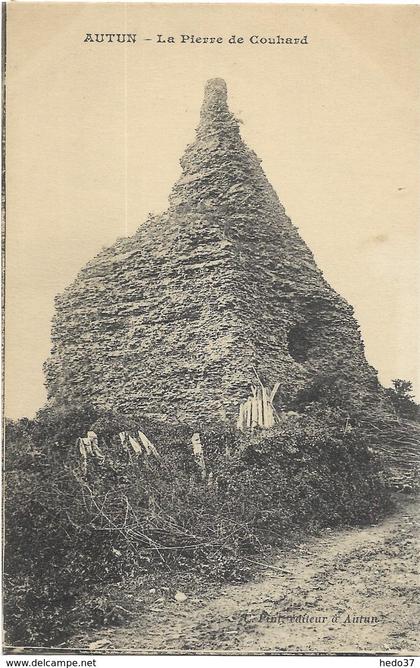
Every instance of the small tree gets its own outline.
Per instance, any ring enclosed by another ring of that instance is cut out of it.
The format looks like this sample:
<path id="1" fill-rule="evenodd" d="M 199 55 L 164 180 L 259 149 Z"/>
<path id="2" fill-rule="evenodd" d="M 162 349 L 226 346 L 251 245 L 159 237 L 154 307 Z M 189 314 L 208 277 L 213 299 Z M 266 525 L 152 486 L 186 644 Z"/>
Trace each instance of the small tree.
<path id="1" fill-rule="evenodd" d="M 413 420 L 419 420 L 419 406 L 414 400 L 413 387 L 411 381 L 400 379 L 393 379 L 392 381 L 393 387 L 386 389 L 386 393 L 395 408 L 397 415 L 403 418 Z"/>

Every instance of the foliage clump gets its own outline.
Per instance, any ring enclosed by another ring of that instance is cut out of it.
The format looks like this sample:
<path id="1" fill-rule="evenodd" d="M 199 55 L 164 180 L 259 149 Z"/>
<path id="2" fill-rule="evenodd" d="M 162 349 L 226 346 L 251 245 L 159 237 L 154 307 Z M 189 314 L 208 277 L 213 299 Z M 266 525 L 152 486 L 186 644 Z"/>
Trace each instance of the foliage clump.
<path id="1" fill-rule="evenodd" d="M 420 407 L 414 400 L 414 396 L 413 387 L 411 381 L 399 379 L 395 379 L 392 381 L 393 387 L 385 390 L 387 396 L 390 400 L 398 416 L 408 420 L 415 420 L 420 422 Z"/>
<path id="2" fill-rule="evenodd" d="M 34 419 L 8 423 L 6 432 L 5 557 L 5 623 L 10 644 L 50 646 L 61 641 L 83 624 L 117 623 L 118 617 L 108 609 L 101 592 L 133 579 L 145 586 L 151 577 L 173 577 L 182 571 L 207 580 L 240 582 L 248 578 L 252 561 L 275 546 L 283 547 L 302 533 L 335 526 L 375 523 L 388 508 L 389 498 L 379 462 L 359 427 L 348 429 L 347 415 L 342 409 L 314 403 L 303 412 L 282 413 L 276 429 L 247 435 L 223 426 L 161 424 L 143 416 L 129 417 L 84 406 L 64 409 L 46 408 Z M 122 448 L 118 431 L 141 429 L 156 446 L 161 458 L 138 456 Z M 91 427 L 97 434 L 104 459 L 89 458 L 86 473 L 74 441 Z M 206 475 L 204 480 L 190 448 L 193 430 L 200 433 L 206 461 Z"/>

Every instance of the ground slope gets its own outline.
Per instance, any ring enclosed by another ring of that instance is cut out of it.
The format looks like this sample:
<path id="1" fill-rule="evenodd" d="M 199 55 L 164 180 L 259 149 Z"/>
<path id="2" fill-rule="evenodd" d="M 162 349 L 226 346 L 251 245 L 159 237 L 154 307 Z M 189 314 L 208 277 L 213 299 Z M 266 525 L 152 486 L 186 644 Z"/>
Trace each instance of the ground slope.
<path id="1" fill-rule="evenodd" d="M 365 528 L 326 532 L 282 556 L 271 567 L 263 569 L 258 579 L 243 585 L 229 585 L 216 595 L 200 596 L 191 588 L 185 601 L 162 600 L 159 591 L 151 611 L 140 610 L 129 625 L 76 636 L 67 647 L 99 652 L 220 654 L 277 653 L 283 654 L 352 653 L 414 655 L 418 654 L 419 584 L 417 550 L 419 510 L 419 502 L 401 497 L 397 501 L 397 511 L 379 525 Z M 329 618 L 324 622 L 280 622 L 275 618 L 295 614 Z M 334 614 L 338 614 L 338 621 L 330 621 Z M 361 617 L 368 621 L 352 621 Z"/>

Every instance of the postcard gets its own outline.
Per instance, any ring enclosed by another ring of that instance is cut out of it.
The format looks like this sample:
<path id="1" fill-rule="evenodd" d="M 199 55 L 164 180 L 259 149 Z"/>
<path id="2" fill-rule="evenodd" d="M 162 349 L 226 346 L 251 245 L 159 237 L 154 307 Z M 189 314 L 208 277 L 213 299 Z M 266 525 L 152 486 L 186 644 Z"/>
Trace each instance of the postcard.
<path id="1" fill-rule="evenodd" d="M 3 218 L 4 352 L 4 485 L 3 652 L 7 654 L 188 655 L 376 656 L 411 661 L 418 650 L 416 534 L 420 429 L 418 345 L 419 264 L 420 14 L 416 5 L 341 5 L 10 2 L 3 5 L 4 180 Z"/>

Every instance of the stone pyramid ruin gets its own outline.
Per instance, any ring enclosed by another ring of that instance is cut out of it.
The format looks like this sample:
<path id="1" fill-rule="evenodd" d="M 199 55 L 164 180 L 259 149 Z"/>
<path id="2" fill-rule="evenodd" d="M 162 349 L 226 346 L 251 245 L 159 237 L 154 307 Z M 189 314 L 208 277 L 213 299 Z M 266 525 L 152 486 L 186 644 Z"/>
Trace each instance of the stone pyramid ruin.
<path id="1" fill-rule="evenodd" d="M 225 82 L 218 78 L 207 82 L 196 138 L 181 158 L 182 174 L 170 193 L 168 209 L 162 215 L 150 216 L 132 237 L 120 239 L 92 259 L 79 273 L 76 279 L 57 299 L 52 329 L 52 352 L 45 366 L 47 388 L 50 400 L 75 404 L 86 401 L 128 414 L 145 413 L 162 419 L 195 422 L 199 420 L 221 420 L 234 424 L 241 404 L 248 396 L 257 376 L 268 389 L 278 384 L 277 409 L 320 374 L 337 373 L 359 394 L 374 397 L 381 391 L 374 369 L 367 364 L 357 322 L 348 303 L 329 286 L 315 262 L 313 255 L 286 214 L 285 210 L 262 170 L 258 157 L 241 139 L 238 122 L 228 108 Z"/>

